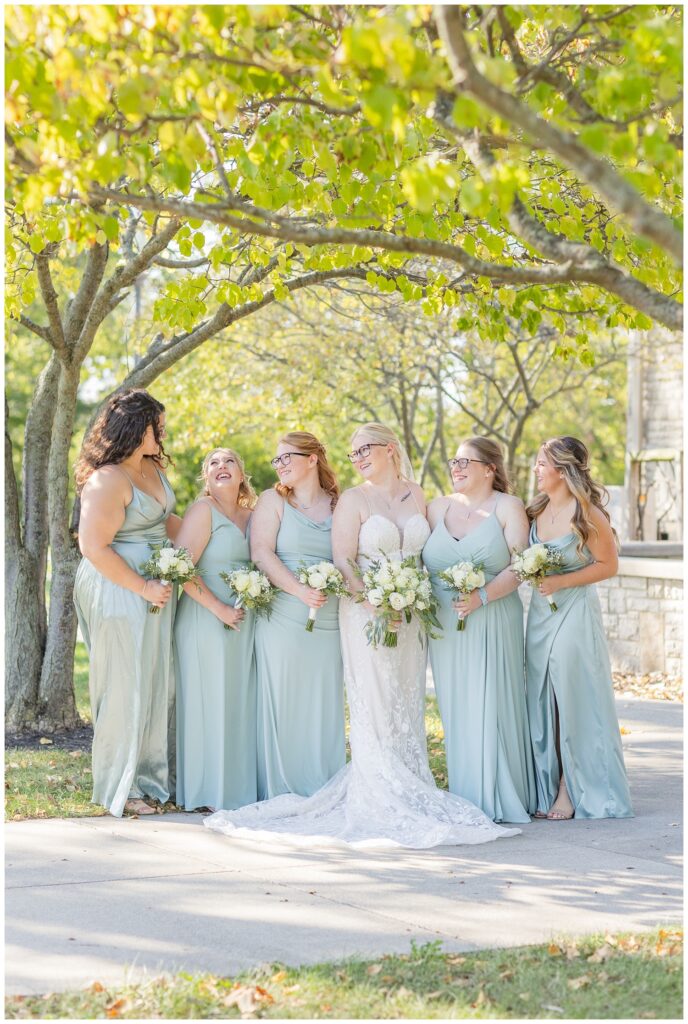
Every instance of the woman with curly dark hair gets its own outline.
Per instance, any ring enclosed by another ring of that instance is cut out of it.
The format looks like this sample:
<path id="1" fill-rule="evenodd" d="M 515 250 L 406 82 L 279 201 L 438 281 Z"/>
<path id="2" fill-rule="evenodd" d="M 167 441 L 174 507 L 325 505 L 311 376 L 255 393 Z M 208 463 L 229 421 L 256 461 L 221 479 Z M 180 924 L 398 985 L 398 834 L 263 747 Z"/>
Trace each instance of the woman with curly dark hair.
<path id="1" fill-rule="evenodd" d="M 539 493 L 526 510 L 531 523 L 530 544 L 543 543 L 560 553 L 561 567 L 543 580 L 533 592 L 528 617 L 525 646 L 528 709 L 535 764 L 539 817 L 554 820 L 633 816 L 614 701 L 610 664 L 598 596 L 594 584 L 615 575 L 618 565 L 616 538 L 604 505 L 607 492 L 591 478 L 588 451 L 582 442 L 568 435 L 547 440 L 539 450 L 535 468 Z M 551 611 L 547 598 L 556 593 L 556 611 Z"/>
<path id="2" fill-rule="evenodd" d="M 173 529 L 175 498 L 162 470 L 169 460 L 164 452 L 165 407 L 142 389 L 130 389 L 111 396 L 84 441 L 76 469 L 77 492 L 80 500 L 79 544 L 83 557 L 77 572 L 74 595 L 79 624 L 89 651 L 89 684 L 93 722 L 93 802 L 103 805 L 114 815 L 155 813 L 145 797 L 165 802 L 172 794 L 174 777 L 174 678 L 172 658 L 173 585 L 143 578 L 138 569 L 150 557 L 152 545 L 164 543 Z M 159 615 L 148 614 L 152 605 L 162 610 Z"/>

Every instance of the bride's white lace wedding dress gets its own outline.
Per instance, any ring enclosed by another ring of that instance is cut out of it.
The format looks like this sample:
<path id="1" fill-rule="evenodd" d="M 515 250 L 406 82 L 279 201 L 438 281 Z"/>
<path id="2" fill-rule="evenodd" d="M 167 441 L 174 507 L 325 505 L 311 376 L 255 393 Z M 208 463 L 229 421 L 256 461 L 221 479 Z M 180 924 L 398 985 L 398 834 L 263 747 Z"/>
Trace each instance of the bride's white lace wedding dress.
<path id="1" fill-rule="evenodd" d="M 349 599 L 340 600 L 340 624 L 345 682 L 350 711 L 351 761 L 310 798 L 289 794 L 230 811 L 220 810 L 203 821 L 208 828 L 236 836 L 287 839 L 300 845 L 319 845 L 325 842 L 343 842 L 358 847 L 405 847 L 422 849 L 440 845 L 479 844 L 521 832 L 496 825 L 471 803 L 436 787 L 428 763 L 424 722 L 426 645 L 420 643 L 417 621 L 400 625 L 397 648 L 368 647 L 363 631 L 369 616 L 365 608 Z M 430 533 L 426 517 L 418 512 L 406 522 L 403 534 L 391 519 L 374 513 L 362 524 L 359 536 L 359 564 L 363 567 L 381 554 L 394 560 L 419 555 Z"/>

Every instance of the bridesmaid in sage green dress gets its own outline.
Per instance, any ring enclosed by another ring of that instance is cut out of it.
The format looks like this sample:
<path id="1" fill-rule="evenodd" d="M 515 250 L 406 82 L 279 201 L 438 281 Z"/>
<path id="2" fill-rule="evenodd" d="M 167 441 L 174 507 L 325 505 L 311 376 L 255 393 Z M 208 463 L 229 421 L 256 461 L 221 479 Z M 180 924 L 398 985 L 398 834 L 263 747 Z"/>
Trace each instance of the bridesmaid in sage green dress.
<path id="1" fill-rule="evenodd" d="M 258 691 L 258 799 L 269 799 L 288 792 L 308 797 L 325 784 L 345 763 L 343 672 L 338 625 L 338 601 L 300 583 L 295 575 L 300 564 L 332 559 L 331 536 L 332 512 L 340 491 L 322 444 L 309 432 L 297 431 L 282 436 L 273 463 L 281 482 L 260 496 L 251 524 L 251 549 L 254 562 L 281 592 L 273 600 L 271 617 L 257 620 L 255 639 Z M 305 632 L 310 607 L 318 609 L 313 632 Z"/>
<path id="2" fill-rule="evenodd" d="M 550 439 L 540 448 L 535 469 L 540 493 L 528 508 L 531 525 L 530 543 L 545 543 L 561 553 L 564 565 L 533 590 L 526 631 L 526 668 L 528 705 L 538 793 L 538 816 L 554 820 L 633 816 L 614 699 L 609 658 L 599 602 L 594 583 L 614 576 L 618 565 L 616 540 L 603 504 L 605 492 L 590 476 L 588 451 L 582 441 L 566 436 Z M 546 596 L 555 594 L 557 610 L 551 611 Z"/>
<path id="3" fill-rule="evenodd" d="M 172 628 L 175 600 L 172 584 L 145 579 L 138 571 L 151 554 L 151 547 L 174 537 L 179 521 L 173 514 L 175 496 L 160 469 L 166 460 L 162 442 L 165 435 L 164 407 L 140 388 L 115 394 L 108 402 L 84 442 L 76 471 L 77 491 L 80 498 L 79 544 L 83 557 L 76 574 L 74 598 L 80 628 L 89 652 L 89 686 L 94 730 L 92 752 L 93 802 L 103 805 L 116 817 L 125 811 L 141 815 L 155 812 L 145 797 L 165 803 L 174 791 L 174 678 L 172 656 Z M 152 605 L 162 610 L 150 615 Z"/>
<path id="4" fill-rule="evenodd" d="M 523 611 L 514 574 L 510 571 L 511 549 L 522 549 L 527 543 L 528 523 L 521 499 L 507 493 L 509 486 L 500 447 L 488 438 L 474 437 L 459 446 L 456 457 L 449 462 L 454 494 L 433 500 L 427 512 L 432 532 L 423 549 L 423 559 L 431 576 L 443 630 L 441 637 L 430 641 L 430 657 L 444 733 L 450 791 L 474 803 L 495 821 L 528 822 L 535 807 L 535 783 L 526 709 L 523 637 Z M 438 577 L 438 573 L 463 560 L 482 567 L 487 585 L 456 601 Z M 457 631 L 457 614 L 466 619 L 464 631 Z"/>
<path id="5" fill-rule="evenodd" d="M 189 810 L 201 807 L 235 809 L 257 800 L 256 725 L 256 700 L 254 638 L 255 612 L 234 607 L 235 599 L 219 574 L 245 567 L 250 560 L 248 535 L 249 523 L 256 496 L 246 476 L 240 456 L 230 448 L 216 448 L 205 457 L 202 469 L 205 494 L 186 511 L 177 542 L 188 550 L 203 576 L 185 586 L 179 604 L 174 628 L 177 687 L 177 803 Z"/>

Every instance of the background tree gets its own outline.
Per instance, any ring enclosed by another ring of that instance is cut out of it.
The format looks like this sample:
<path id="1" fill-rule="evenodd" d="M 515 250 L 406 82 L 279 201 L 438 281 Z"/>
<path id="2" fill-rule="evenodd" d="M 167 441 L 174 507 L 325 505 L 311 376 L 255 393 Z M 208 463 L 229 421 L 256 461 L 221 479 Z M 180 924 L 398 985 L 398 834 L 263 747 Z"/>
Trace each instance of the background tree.
<path id="1" fill-rule="evenodd" d="M 584 364 L 590 360 L 595 326 L 647 329 L 654 319 L 675 329 L 680 323 L 679 278 L 681 9 L 673 6 L 431 8 L 427 6 L 309 7 L 15 7 L 7 11 L 8 314 L 42 343 L 44 355 L 25 425 L 21 482 L 15 477 L 11 437 L 6 431 L 9 724 L 69 725 L 75 720 L 70 681 L 74 620 L 70 591 L 77 556 L 68 530 L 69 462 L 82 369 L 97 335 L 127 294 L 141 295 L 143 278 L 158 290 L 144 352 L 114 384 L 149 384 L 218 333 L 301 288 L 339 277 L 365 278 L 369 288 L 421 304 L 428 315 L 455 314 L 454 332 L 488 343 L 507 343 L 508 324 L 521 324 L 532 339 L 546 320 Z M 52 574 L 49 620 L 43 594 L 49 550 Z M 400 395 L 399 420 L 409 430 L 408 409 Z M 433 449 L 426 448 L 425 470 L 433 477 Z"/>

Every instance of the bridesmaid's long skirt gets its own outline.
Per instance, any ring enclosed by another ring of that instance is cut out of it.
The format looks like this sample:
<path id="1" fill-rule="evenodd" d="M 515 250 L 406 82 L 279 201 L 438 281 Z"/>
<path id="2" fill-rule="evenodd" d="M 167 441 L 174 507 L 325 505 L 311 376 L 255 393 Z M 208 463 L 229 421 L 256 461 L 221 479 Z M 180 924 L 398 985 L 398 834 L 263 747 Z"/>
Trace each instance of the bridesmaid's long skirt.
<path id="1" fill-rule="evenodd" d="M 318 612 L 313 633 L 304 630 L 309 611 L 302 602 L 290 595 L 279 593 L 274 600 L 271 618 L 257 619 L 255 641 L 258 690 L 258 798 L 263 800 L 287 793 L 309 796 L 322 787 L 345 763 L 345 744 L 343 674 L 336 599 L 332 597 Z"/>
<path id="2" fill-rule="evenodd" d="M 561 759 L 566 786 L 577 818 L 633 817 L 633 813 L 624 764 L 620 732 L 615 707 L 609 659 L 598 596 L 593 586 L 560 589 L 556 594 L 557 612 L 551 612 L 547 600 L 534 589 L 529 610 L 526 637 L 526 666 L 528 709 L 535 763 L 539 810 L 548 811 L 557 796 L 560 776 L 556 747 L 556 715 L 558 711 Z"/>

